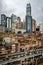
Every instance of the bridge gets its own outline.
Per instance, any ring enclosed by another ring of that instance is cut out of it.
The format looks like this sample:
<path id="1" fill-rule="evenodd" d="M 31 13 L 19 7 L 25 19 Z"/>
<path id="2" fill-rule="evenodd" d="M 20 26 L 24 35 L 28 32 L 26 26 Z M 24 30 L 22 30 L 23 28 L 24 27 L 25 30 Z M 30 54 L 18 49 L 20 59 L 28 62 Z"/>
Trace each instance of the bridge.
<path id="1" fill-rule="evenodd" d="M 17 55 L 17 57 L 15 58 L 13 58 L 14 54 L 10 54 L 12 55 L 10 56 L 12 56 L 12 58 L 8 58 L 10 59 L 4 61 L 0 61 L 0 65 L 5 65 L 9 63 L 17 62 L 20 61 L 21 65 L 22 65 L 22 61 L 24 61 L 26 59 L 32 59 L 32 63 L 35 58 L 36 62 L 36 65 L 37 65 L 37 61 L 42 58 L 43 58 L 43 49 L 39 49 L 37 50 L 31 50 L 26 52 L 16 53 L 15 55 Z"/>

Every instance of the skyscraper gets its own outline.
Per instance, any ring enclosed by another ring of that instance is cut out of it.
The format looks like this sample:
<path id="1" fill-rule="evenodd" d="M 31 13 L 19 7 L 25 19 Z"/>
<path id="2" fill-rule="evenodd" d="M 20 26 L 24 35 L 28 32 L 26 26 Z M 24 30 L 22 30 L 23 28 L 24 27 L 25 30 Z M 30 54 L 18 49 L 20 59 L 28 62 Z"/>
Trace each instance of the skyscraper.
<path id="1" fill-rule="evenodd" d="M 26 11 L 26 15 L 31 16 L 31 4 L 29 4 L 31 3 L 27 4 Z"/>
<path id="2" fill-rule="evenodd" d="M 14 32 L 16 27 L 17 21 L 18 23 L 17 16 L 13 14 L 12 13 L 11 18 L 12 26 L 11 24 L 12 28 L 12 32 Z"/>
<path id="3" fill-rule="evenodd" d="M 18 23 L 16 25 L 17 30 L 18 29 L 22 29 L 23 25 L 22 21 L 21 23 L 21 19 L 22 18 L 18 17 Z"/>
<path id="4" fill-rule="evenodd" d="M 9 17 L 7 17 L 7 31 L 11 31 L 11 18 Z"/>
<path id="5" fill-rule="evenodd" d="M 31 11 L 31 7 L 30 2 L 28 5 L 27 3 L 26 12 L 26 33 L 27 31 L 30 35 L 32 32 L 32 20 Z"/>
<path id="6" fill-rule="evenodd" d="M 26 29 L 26 15 L 23 21 L 23 29 L 27 30 Z"/>
<path id="7" fill-rule="evenodd" d="M 32 19 L 32 32 L 36 32 L 36 20 L 34 19 Z"/>
<path id="8" fill-rule="evenodd" d="M 7 26 L 7 18 L 5 14 L 2 14 L 1 17 L 1 24 L 5 26 L 6 28 Z"/>
<path id="9" fill-rule="evenodd" d="M 12 13 L 11 18 L 12 23 L 17 23 L 17 16 L 13 14 Z"/>

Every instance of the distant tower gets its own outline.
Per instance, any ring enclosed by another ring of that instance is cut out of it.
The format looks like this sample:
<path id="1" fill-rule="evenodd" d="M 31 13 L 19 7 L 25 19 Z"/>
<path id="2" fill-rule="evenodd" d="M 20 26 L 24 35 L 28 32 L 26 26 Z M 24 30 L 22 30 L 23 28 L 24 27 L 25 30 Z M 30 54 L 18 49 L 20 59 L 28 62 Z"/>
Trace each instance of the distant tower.
<path id="1" fill-rule="evenodd" d="M 31 16 L 31 7 L 30 2 L 28 5 L 27 3 L 26 11 L 26 15 Z"/>
<path id="2" fill-rule="evenodd" d="M 27 33 L 32 34 L 32 20 L 31 11 L 31 7 L 30 2 L 28 5 L 27 3 L 26 12 L 26 32 L 29 32 Z"/>
<path id="3" fill-rule="evenodd" d="M 17 30 L 18 29 L 22 29 L 23 25 L 22 21 L 21 23 L 21 19 L 22 18 L 18 17 L 18 23 L 16 25 Z"/>
<path id="4" fill-rule="evenodd" d="M 36 32 L 36 20 L 34 19 L 32 19 L 32 32 Z"/>
<path id="5" fill-rule="evenodd" d="M 11 18 L 9 17 L 7 17 L 7 31 L 11 31 Z"/>
<path id="6" fill-rule="evenodd" d="M 5 14 L 1 14 L 1 24 L 5 26 L 6 28 L 7 26 L 7 18 Z"/>
<path id="7" fill-rule="evenodd" d="M 12 31 L 13 32 L 15 32 L 16 25 L 18 21 L 17 18 L 17 16 L 13 14 L 11 15 L 11 19 L 12 25 L 11 23 Z"/>

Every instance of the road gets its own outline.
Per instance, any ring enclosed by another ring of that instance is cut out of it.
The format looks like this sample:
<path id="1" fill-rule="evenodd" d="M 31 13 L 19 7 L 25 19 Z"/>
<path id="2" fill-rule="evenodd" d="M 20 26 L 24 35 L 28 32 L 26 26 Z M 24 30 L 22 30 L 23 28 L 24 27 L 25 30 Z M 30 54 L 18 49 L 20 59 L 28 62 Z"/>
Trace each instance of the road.
<path id="1" fill-rule="evenodd" d="M 40 54 L 42 58 L 42 53 L 40 51 L 40 53 L 29 55 L 27 57 L 27 55 L 23 57 L 21 57 L 14 59 L 10 59 L 6 61 L 1 62 L 0 65 L 4 64 L 4 65 L 8 63 L 11 63 L 17 61 L 22 61 L 28 58 L 33 58 L 31 57 L 35 58 L 33 57 L 38 57 Z M 32 50 L 32 52 L 33 52 L 33 51 Z M 42 65 L 43 65 L 43 64 L 42 63 Z"/>

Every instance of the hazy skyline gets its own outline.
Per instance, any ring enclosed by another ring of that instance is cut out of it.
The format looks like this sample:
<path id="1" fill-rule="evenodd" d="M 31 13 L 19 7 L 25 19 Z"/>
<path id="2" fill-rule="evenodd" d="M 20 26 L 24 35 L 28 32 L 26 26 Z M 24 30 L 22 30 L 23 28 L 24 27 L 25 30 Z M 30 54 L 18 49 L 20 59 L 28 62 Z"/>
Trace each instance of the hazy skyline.
<path id="1" fill-rule="evenodd" d="M 25 16 L 26 14 L 26 4 L 29 3 L 31 4 L 32 10 L 31 8 L 32 16 L 37 22 L 37 24 L 43 23 L 43 0 L 0 0 L 0 14 L 3 13 L 1 14 L 6 14 L 7 16 L 11 16 L 11 14 L 14 14 L 21 17 L 22 21 Z"/>

